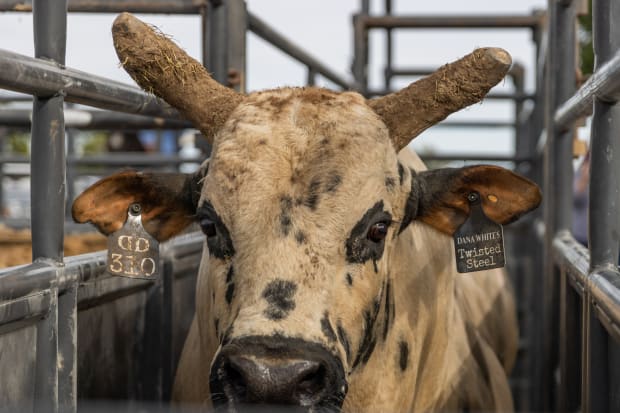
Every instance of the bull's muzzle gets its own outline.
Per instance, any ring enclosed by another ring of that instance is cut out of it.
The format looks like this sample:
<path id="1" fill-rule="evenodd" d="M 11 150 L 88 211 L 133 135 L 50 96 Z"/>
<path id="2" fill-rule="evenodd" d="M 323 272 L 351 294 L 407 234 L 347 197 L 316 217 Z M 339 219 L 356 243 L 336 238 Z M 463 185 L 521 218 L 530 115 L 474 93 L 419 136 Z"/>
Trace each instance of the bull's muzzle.
<path id="1" fill-rule="evenodd" d="M 233 340 L 222 348 L 211 369 L 210 386 L 214 407 L 240 407 L 243 411 L 243 405 L 258 404 L 284 405 L 306 407 L 319 411 L 339 410 L 344 400 L 347 388 L 341 361 L 320 345 L 297 339 L 284 338 L 280 336 L 273 337 L 253 336 Z"/>

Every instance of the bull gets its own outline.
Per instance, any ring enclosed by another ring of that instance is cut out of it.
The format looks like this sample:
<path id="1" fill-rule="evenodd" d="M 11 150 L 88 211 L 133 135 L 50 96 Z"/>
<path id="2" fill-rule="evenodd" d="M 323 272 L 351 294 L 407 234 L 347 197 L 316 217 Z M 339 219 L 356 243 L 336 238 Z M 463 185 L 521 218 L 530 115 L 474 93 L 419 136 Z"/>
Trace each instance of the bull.
<path id="1" fill-rule="evenodd" d="M 213 144 L 212 155 L 194 175 L 122 172 L 97 182 L 75 200 L 72 211 L 76 222 L 92 222 L 106 235 L 122 227 L 129 204 L 141 203 L 145 228 L 160 241 L 169 238 L 197 222 L 206 236 L 196 287 L 196 311 L 177 370 L 173 397 L 179 401 L 235 411 L 245 404 L 286 404 L 313 411 L 378 412 L 484 410 L 512 411 L 507 375 L 515 359 L 518 338 L 514 301 L 505 271 L 489 270 L 466 276 L 456 274 L 451 236 L 470 214 L 469 194 L 477 193 L 486 216 L 505 225 L 538 206 L 541 196 L 536 184 L 501 167 L 483 165 L 427 171 L 415 154 L 402 149 L 419 133 L 458 109 L 477 102 L 505 75 L 511 63 L 509 54 L 499 48 L 480 49 L 391 95 L 368 101 L 355 92 L 339 93 L 319 88 L 284 88 L 241 95 L 215 82 L 203 67 L 167 38 L 129 14 L 121 14 L 113 25 L 114 43 L 122 64 L 140 86 L 167 101 L 193 122 Z"/>

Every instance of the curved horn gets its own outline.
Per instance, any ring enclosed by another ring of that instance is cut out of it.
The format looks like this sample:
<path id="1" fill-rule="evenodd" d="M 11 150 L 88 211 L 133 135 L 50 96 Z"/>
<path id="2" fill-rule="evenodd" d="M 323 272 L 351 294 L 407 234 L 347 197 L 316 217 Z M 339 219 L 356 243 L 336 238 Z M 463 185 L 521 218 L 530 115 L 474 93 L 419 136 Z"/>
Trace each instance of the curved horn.
<path id="1" fill-rule="evenodd" d="M 511 65 L 511 57 L 505 50 L 498 48 L 480 48 L 458 60 L 443 66 L 430 75 L 415 82 L 400 91 L 368 101 L 369 106 L 381 117 L 389 129 L 392 142 L 398 151 L 404 147 L 414 138 L 426 129 L 444 119 L 450 114 L 479 101 L 505 76 Z"/>
<path id="2" fill-rule="evenodd" d="M 216 132 L 224 123 L 232 111 L 243 99 L 243 95 L 223 86 L 213 79 L 202 65 L 190 56 L 165 35 L 128 13 L 122 13 L 114 21 L 112 31 L 116 51 L 122 65 L 134 80 L 145 90 L 156 95 L 175 107 L 202 132 L 211 143 Z"/>

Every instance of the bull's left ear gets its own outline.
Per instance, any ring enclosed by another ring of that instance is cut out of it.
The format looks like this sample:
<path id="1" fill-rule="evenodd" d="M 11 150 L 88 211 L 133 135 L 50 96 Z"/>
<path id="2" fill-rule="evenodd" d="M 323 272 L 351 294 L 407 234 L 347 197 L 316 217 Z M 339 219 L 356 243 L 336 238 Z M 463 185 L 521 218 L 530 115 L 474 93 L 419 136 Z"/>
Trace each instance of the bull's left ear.
<path id="1" fill-rule="evenodd" d="M 507 224 L 514 221 L 524 214 L 536 208 L 541 203 L 541 192 L 538 186 L 531 181 L 504 168 L 487 165 L 480 165 L 460 168 L 447 168 L 421 172 L 415 177 L 412 186 L 412 191 L 408 204 L 412 206 L 417 205 L 416 213 L 412 214 L 416 219 L 432 226 L 442 232 L 452 235 L 463 223 L 470 214 L 470 205 L 467 198 L 470 193 L 477 192 L 480 196 L 482 207 L 485 215 L 496 223 Z"/>
<path id="2" fill-rule="evenodd" d="M 206 172 L 206 165 L 193 175 L 173 173 L 143 173 L 132 171 L 125 171 L 105 178 L 95 183 L 76 198 L 72 207 L 72 214 L 75 222 L 92 222 L 103 234 L 107 235 L 120 229 L 124 224 L 127 218 L 128 207 L 133 203 L 139 203 L 142 208 L 142 222 L 145 229 L 159 241 L 164 241 L 179 233 L 193 222 L 203 177 Z"/>

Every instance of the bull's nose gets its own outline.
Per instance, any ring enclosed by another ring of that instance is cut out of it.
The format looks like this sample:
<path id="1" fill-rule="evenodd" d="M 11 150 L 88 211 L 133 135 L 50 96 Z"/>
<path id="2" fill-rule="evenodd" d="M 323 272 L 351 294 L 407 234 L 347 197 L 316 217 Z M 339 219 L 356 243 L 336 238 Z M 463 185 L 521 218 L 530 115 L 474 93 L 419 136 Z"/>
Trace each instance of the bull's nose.
<path id="1" fill-rule="evenodd" d="M 210 383 L 212 400 L 215 406 L 245 404 L 259 404 L 313 406 L 321 407 L 321 410 L 336 410 L 342 405 L 347 389 L 342 363 L 328 351 L 319 345 L 301 340 L 278 337 L 260 337 L 254 336 L 235 340 L 224 346 L 212 365 Z"/>
<path id="2" fill-rule="evenodd" d="M 317 361 L 293 359 L 284 359 L 260 358 L 244 355 L 230 355 L 223 363 L 223 380 L 228 383 L 243 402 L 254 403 L 267 403 L 292 404 L 305 406 L 315 404 L 325 396 L 327 381 L 327 370 L 326 366 Z"/>

